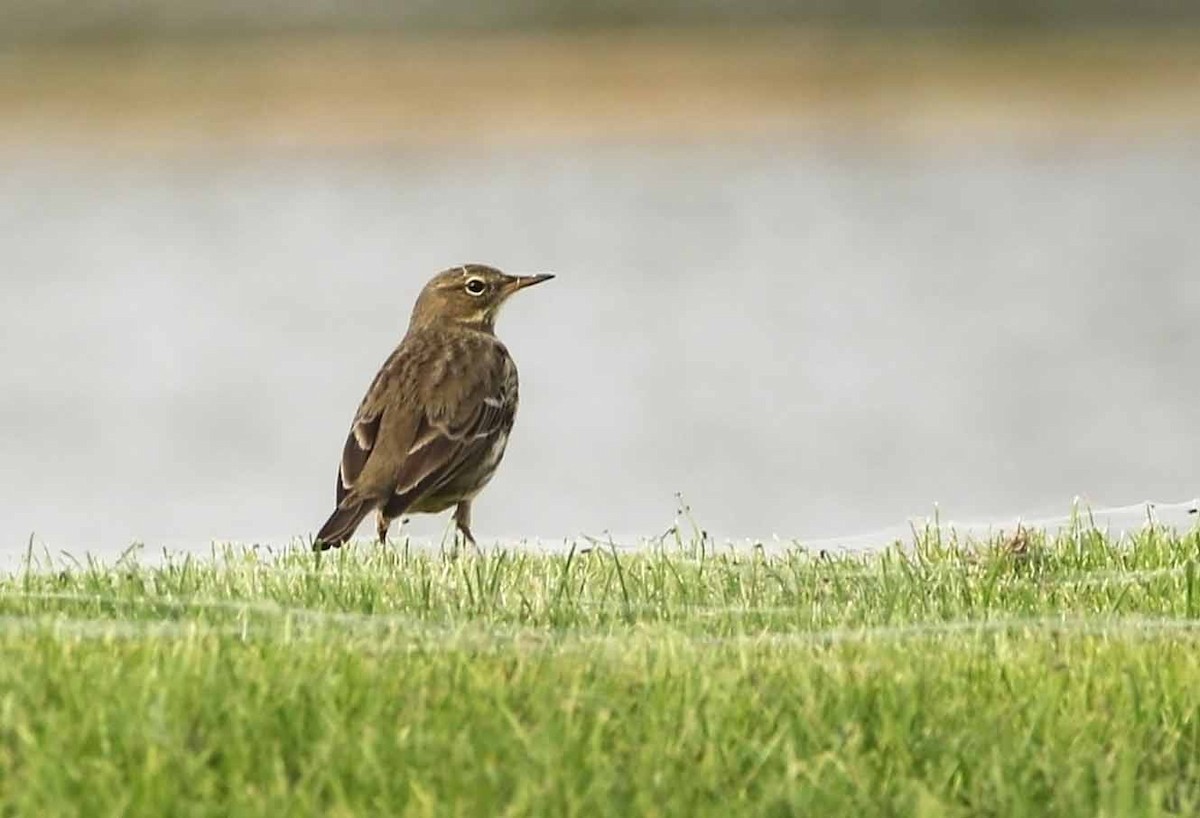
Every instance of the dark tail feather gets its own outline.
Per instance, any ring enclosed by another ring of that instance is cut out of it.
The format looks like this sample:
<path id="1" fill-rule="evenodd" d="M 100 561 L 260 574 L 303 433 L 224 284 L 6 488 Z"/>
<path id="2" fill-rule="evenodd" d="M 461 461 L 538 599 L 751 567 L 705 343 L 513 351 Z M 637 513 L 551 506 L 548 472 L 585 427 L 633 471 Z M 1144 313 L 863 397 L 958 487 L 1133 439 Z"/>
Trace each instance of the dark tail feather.
<path id="1" fill-rule="evenodd" d="M 370 513 L 373 507 L 369 502 L 351 502 L 340 505 L 333 513 L 319 531 L 313 545 L 313 551 L 323 551 L 335 547 L 339 547 L 349 540 L 365 516 Z"/>

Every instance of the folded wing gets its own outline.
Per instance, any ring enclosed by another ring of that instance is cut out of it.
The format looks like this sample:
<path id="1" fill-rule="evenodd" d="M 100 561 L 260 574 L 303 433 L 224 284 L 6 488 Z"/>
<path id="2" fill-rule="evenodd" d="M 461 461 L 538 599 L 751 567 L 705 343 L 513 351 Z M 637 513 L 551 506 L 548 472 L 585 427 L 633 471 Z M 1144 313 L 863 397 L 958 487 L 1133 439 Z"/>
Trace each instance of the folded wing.
<path id="1" fill-rule="evenodd" d="M 417 422 L 416 432 L 403 463 L 395 476 L 394 493 L 396 501 L 389 504 L 388 514 L 393 516 L 420 499 L 454 488 L 470 489 L 473 483 L 487 478 L 475 471 L 497 444 L 503 445 L 512 426 L 516 407 L 516 381 L 515 368 L 503 348 L 496 344 L 467 377 L 458 378 L 453 385 L 448 383 L 426 395 L 423 412 Z"/>
<path id="2" fill-rule="evenodd" d="M 461 471 L 482 459 L 511 429 L 517 401 L 517 372 L 505 348 L 493 338 L 480 338 L 473 346 L 450 358 L 443 355 L 424 357 L 402 346 L 383 366 L 361 403 L 344 446 L 338 476 L 336 494 L 339 505 L 362 484 L 362 493 L 384 492 L 406 505 L 468 477 Z M 392 508 L 398 504 L 385 500 Z"/>

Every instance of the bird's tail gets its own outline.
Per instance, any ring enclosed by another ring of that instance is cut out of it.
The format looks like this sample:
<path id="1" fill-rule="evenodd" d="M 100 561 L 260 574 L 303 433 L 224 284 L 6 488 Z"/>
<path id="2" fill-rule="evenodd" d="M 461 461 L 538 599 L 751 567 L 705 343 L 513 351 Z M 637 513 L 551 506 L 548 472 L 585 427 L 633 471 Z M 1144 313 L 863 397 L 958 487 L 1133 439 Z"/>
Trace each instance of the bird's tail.
<path id="1" fill-rule="evenodd" d="M 322 551 L 341 546 L 348 541 L 363 519 L 374 507 L 370 501 L 358 500 L 353 497 L 347 497 L 335 510 L 319 531 L 313 545 L 313 551 Z"/>

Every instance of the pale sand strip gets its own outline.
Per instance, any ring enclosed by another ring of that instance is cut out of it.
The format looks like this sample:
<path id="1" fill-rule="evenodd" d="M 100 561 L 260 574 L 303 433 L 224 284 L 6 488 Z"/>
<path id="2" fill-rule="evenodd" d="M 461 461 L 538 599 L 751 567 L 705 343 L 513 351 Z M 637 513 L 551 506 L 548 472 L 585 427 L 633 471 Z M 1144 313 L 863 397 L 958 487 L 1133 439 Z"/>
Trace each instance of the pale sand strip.
<path id="1" fill-rule="evenodd" d="M 794 31 L 727 34 L 671 33 L 403 40 L 368 37 L 65 47 L 0 51 L 0 148 L 59 146 L 100 149 L 325 148 L 643 141 L 686 142 L 764 137 L 857 138 L 903 143 L 1200 136 L 1200 36 L 1156 34 L 970 41 L 930 35 L 888 39 Z"/>

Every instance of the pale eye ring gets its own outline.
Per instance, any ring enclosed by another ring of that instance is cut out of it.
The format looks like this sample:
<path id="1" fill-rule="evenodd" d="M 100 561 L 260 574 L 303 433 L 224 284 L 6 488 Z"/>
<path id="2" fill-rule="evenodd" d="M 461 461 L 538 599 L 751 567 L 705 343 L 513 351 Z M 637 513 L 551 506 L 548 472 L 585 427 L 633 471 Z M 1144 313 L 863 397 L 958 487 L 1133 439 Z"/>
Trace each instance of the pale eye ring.
<path id="1" fill-rule="evenodd" d="M 473 296 L 480 296 L 486 291 L 487 287 L 485 282 L 479 278 L 471 278 L 466 282 L 465 287 L 466 291 Z"/>

